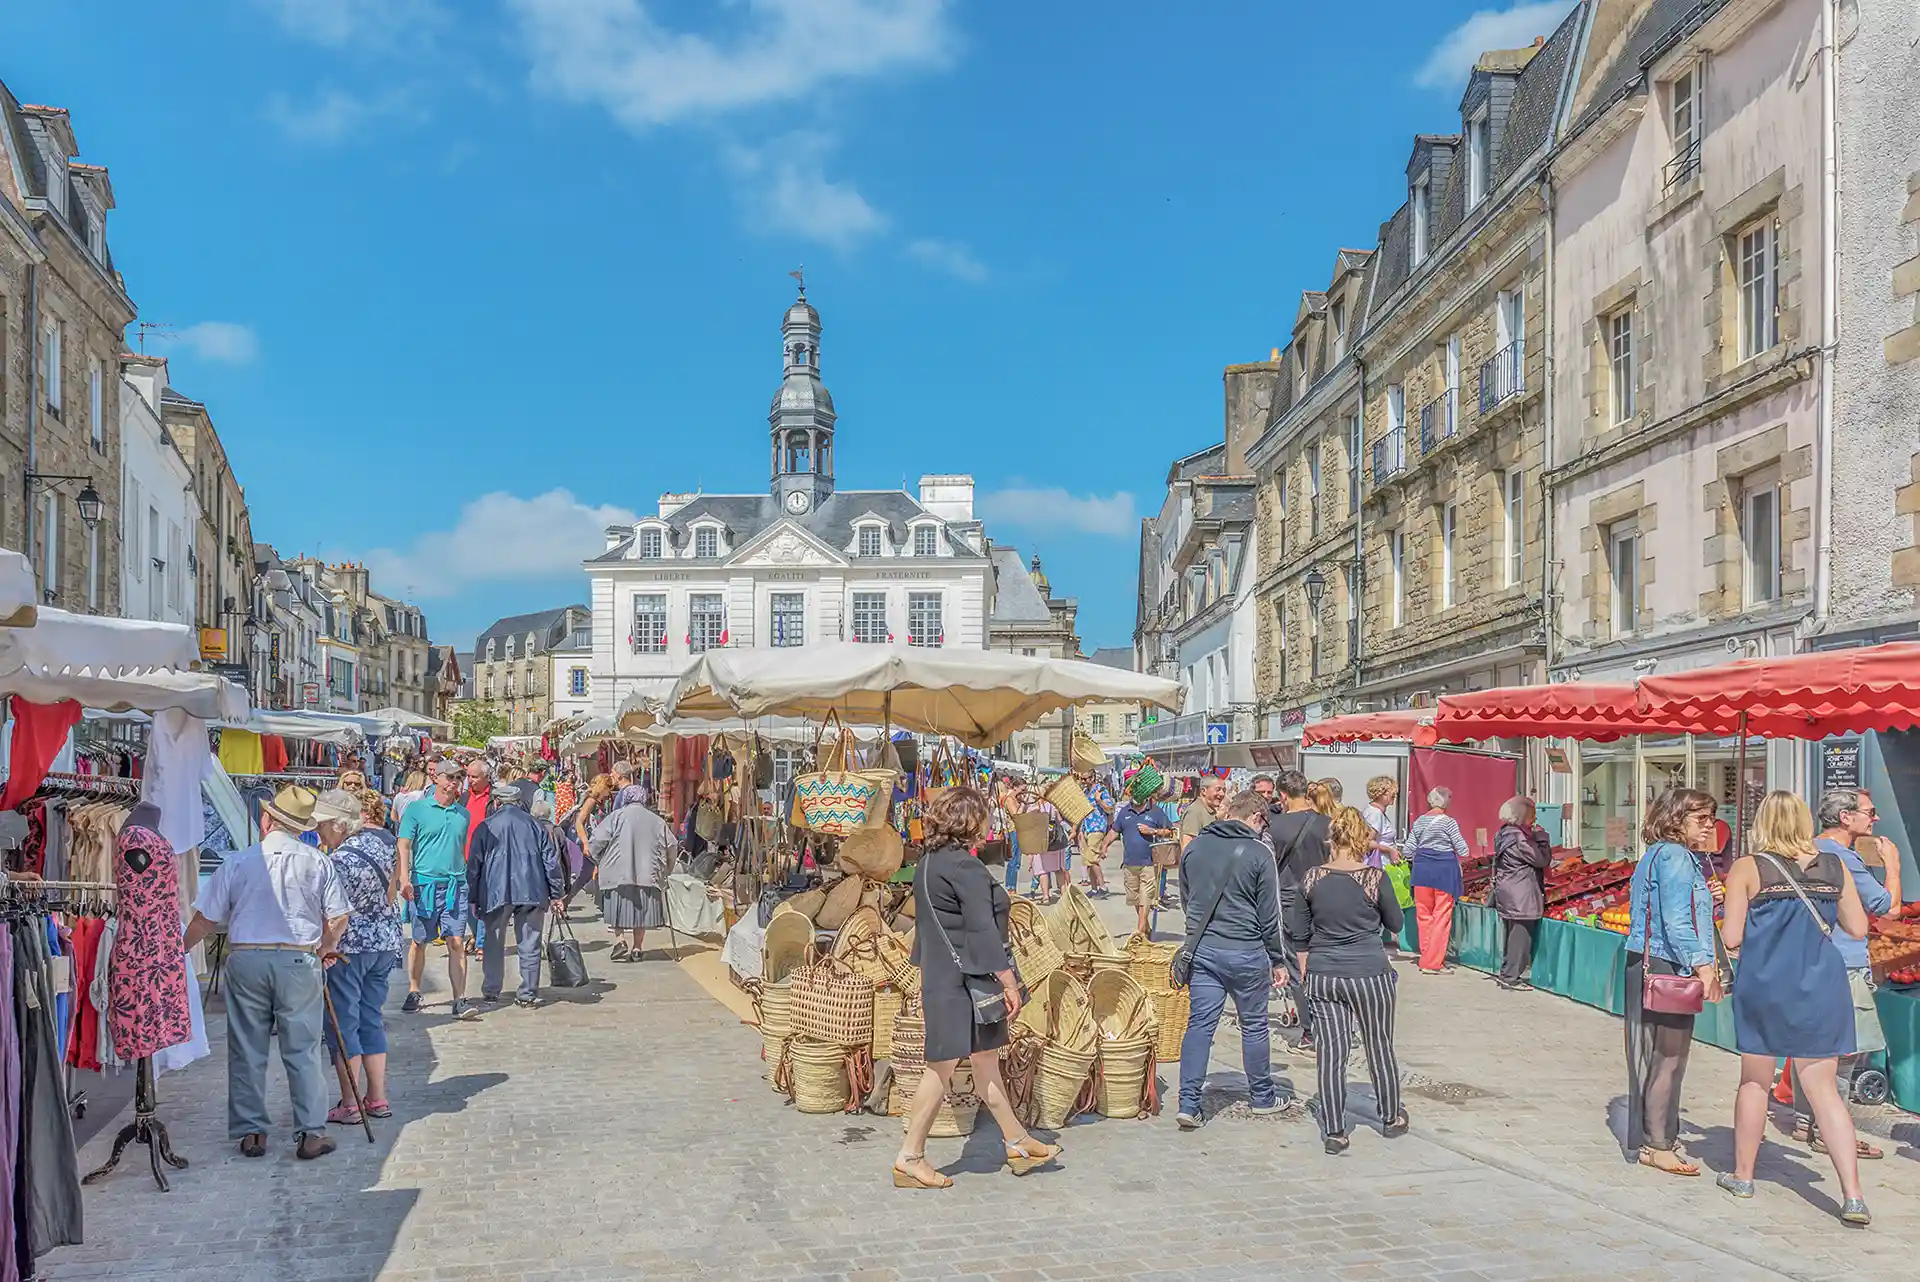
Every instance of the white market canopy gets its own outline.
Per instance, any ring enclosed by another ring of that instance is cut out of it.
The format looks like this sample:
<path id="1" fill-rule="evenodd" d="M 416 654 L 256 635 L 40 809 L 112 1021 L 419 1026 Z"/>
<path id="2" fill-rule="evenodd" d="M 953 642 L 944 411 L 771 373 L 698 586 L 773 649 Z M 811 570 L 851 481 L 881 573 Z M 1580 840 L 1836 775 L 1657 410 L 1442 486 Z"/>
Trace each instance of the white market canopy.
<path id="1" fill-rule="evenodd" d="M 636 691 L 624 698 L 615 713 L 613 720 L 621 731 L 630 734 L 649 729 L 663 718 L 663 705 L 659 696 Z"/>
<path id="2" fill-rule="evenodd" d="M 353 745 L 365 739 L 382 737 L 390 731 L 384 723 L 352 714 L 297 710 L 281 711 L 256 709 L 243 718 L 227 723 L 232 728 L 285 737 L 306 739 L 336 745 Z"/>
<path id="3" fill-rule="evenodd" d="M 180 709 L 204 720 L 242 720 L 248 715 L 249 701 L 245 689 L 212 673 L 188 670 L 199 659 L 192 630 L 181 625 L 76 615 L 55 609 L 41 609 L 32 628 L 0 628 L 0 694 L 16 694 L 34 703 L 49 704 L 72 699 L 86 707 L 112 712 Z"/>
<path id="4" fill-rule="evenodd" d="M 395 729 L 451 729 L 450 723 L 424 714 L 410 711 L 394 706 L 358 714 L 358 719 L 378 723 L 378 727 L 370 732 L 375 737 L 391 734 Z"/>
<path id="5" fill-rule="evenodd" d="M 36 621 L 39 597 L 36 579 L 30 562 L 22 553 L 9 549 L 0 549 L 0 627 L 31 627 Z"/>
<path id="6" fill-rule="evenodd" d="M 996 651 L 838 642 L 797 648 L 719 649 L 706 652 L 679 679 L 666 701 L 665 714 L 678 721 L 687 718 L 786 716 L 818 721 L 835 711 L 847 722 L 887 724 L 935 734 L 949 734 L 974 747 L 987 748 L 1058 710 L 1092 702 L 1134 702 L 1178 712 L 1184 693 L 1177 682 L 1084 661 L 1022 656 Z"/>
<path id="7" fill-rule="evenodd" d="M 561 740 L 558 750 L 564 756 L 585 755 L 593 751 L 600 742 L 621 737 L 619 726 L 610 718 L 594 718 L 585 722 Z"/>
<path id="8" fill-rule="evenodd" d="M 680 719 L 659 721 L 641 730 L 625 732 L 622 737 L 639 742 L 658 743 L 670 737 L 712 736 L 745 741 L 756 735 L 765 743 L 812 746 L 822 736 L 822 725 L 801 718 L 767 717 L 750 720 L 736 717 L 715 720 L 697 719 Z M 880 726 L 849 724 L 845 728 L 853 733 L 857 742 L 864 746 L 876 745 L 885 733 Z"/>

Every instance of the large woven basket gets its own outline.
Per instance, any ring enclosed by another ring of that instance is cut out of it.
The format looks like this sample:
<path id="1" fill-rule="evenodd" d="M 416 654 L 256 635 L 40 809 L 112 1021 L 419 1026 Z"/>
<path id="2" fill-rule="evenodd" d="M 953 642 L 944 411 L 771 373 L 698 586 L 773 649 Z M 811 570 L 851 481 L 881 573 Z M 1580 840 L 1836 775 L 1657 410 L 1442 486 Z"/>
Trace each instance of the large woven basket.
<path id="1" fill-rule="evenodd" d="M 928 1133 L 932 1138 L 955 1138 L 969 1136 L 975 1128 L 981 1102 L 975 1094 L 950 1091 L 937 1111 Z M 911 1122 L 903 1113 L 903 1128 Z"/>
<path id="2" fill-rule="evenodd" d="M 770 1078 L 779 1063 L 786 1044 L 792 1034 L 790 984 L 784 981 L 779 983 L 762 984 L 754 996 L 754 1005 L 762 1039 L 762 1057 L 767 1067 L 766 1071 Z"/>
<path id="3" fill-rule="evenodd" d="M 1113 940 L 1111 932 L 1101 920 L 1090 899 L 1078 886 L 1070 882 L 1062 891 L 1059 902 L 1044 912 L 1043 916 L 1061 952 L 1069 957 L 1078 954 L 1120 956 L 1120 952 Z"/>
<path id="4" fill-rule="evenodd" d="M 1154 942 L 1136 934 L 1125 945 L 1128 973 L 1150 994 L 1171 991 L 1170 963 L 1180 944 L 1168 942 Z"/>
<path id="5" fill-rule="evenodd" d="M 892 1060 L 893 1056 L 893 1036 L 896 1019 L 904 1007 L 904 998 L 898 990 L 891 987 L 878 987 L 874 993 L 873 1031 L 870 1046 L 875 1062 Z"/>
<path id="6" fill-rule="evenodd" d="M 1107 757 L 1105 751 L 1089 736 L 1077 730 L 1072 737 L 1070 759 L 1073 767 L 1076 771 L 1084 773 L 1095 771 L 1107 765 Z"/>
<path id="7" fill-rule="evenodd" d="M 1074 1050 L 1092 1054 L 1098 1035 L 1085 987 L 1063 969 L 1050 976 L 1046 982 L 1032 990 L 1032 997 L 1014 1021 L 1016 1029 Z"/>
<path id="8" fill-rule="evenodd" d="M 1023 859 L 1029 859 L 1050 849 L 1049 840 L 1052 822 L 1051 817 L 1039 810 L 1030 810 L 1013 816 L 1013 827 L 1019 842 L 1019 852 Z"/>
<path id="9" fill-rule="evenodd" d="M 1065 964 L 1065 957 L 1055 941 L 1038 908 L 1028 899 L 1015 897 L 1009 914 L 1008 941 L 1021 977 L 1031 990 L 1036 989 Z"/>
<path id="10" fill-rule="evenodd" d="M 846 1112 L 851 1096 L 846 1047 L 802 1037 L 793 1038 L 787 1047 L 785 1063 L 787 1091 L 799 1112 L 817 1114 Z"/>
<path id="11" fill-rule="evenodd" d="M 880 910 L 870 905 L 863 905 L 855 910 L 840 927 L 832 951 L 834 957 L 877 986 L 893 983 L 895 966 L 904 962 L 904 950 L 884 922 Z"/>
<path id="12" fill-rule="evenodd" d="M 1044 1129 L 1060 1129 L 1077 1113 L 1081 1098 L 1094 1069 L 1097 1056 L 1092 1049 L 1081 1050 L 1050 1041 L 1041 1050 L 1033 1088 L 1033 1123 Z"/>
<path id="13" fill-rule="evenodd" d="M 810 918 L 797 911 L 775 912 L 764 932 L 762 980 L 770 984 L 787 980 L 797 970 L 814 960 L 814 926 Z"/>
<path id="14" fill-rule="evenodd" d="M 875 985 L 836 959 L 829 958 L 796 971 L 792 978 L 792 1025 L 796 1036 L 843 1047 L 870 1046 L 873 1036 L 874 998 Z"/>
<path id="15" fill-rule="evenodd" d="M 925 1025 L 917 1002 L 909 1001 L 895 1015 L 889 1036 L 890 1055 L 896 1083 L 909 1081 L 916 1084 L 925 1066 Z"/>
<path id="16" fill-rule="evenodd" d="M 1184 1036 L 1190 1021 L 1191 995 L 1187 989 L 1150 993 L 1157 1017 L 1157 1058 L 1160 1062 L 1177 1064 L 1180 1060 Z"/>
<path id="17" fill-rule="evenodd" d="M 1076 827 L 1092 813 L 1092 805 L 1079 781 L 1072 774 L 1065 774 L 1053 781 L 1042 794 L 1071 826 Z"/>
<path id="18" fill-rule="evenodd" d="M 1157 1015 L 1146 991 L 1123 968 L 1106 970 L 1095 975 L 1088 987 L 1089 1006 L 1102 1041 L 1150 1038 L 1157 1030 Z"/>
<path id="19" fill-rule="evenodd" d="M 948 1093 L 930 1134 L 939 1137 L 952 1137 L 970 1133 L 980 1105 L 970 1063 L 961 1060 L 950 1080 Z M 896 1066 L 888 1100 L 888 1115 L 906 1118 L 924 1075 L 924 1065 L 914 1071 L 910 1077 L 903 1077 Z M 957 1129 L 963 1122 L 963 1108 L 965 1129 Z"/>
<path id="20" fill-rule="evenodd" d="M 1111 1118 L 1134 1118 L 1142 1115 L 1146 1108 L 1147 1078 L 1154 1059 L 1154 1038 L 1150 1035 L 1124 1039 L 1102 1040 L 1098 1049 L 1099 1070 L 1095 1095 L 1095 1108 L 1103 1116 Z"/>

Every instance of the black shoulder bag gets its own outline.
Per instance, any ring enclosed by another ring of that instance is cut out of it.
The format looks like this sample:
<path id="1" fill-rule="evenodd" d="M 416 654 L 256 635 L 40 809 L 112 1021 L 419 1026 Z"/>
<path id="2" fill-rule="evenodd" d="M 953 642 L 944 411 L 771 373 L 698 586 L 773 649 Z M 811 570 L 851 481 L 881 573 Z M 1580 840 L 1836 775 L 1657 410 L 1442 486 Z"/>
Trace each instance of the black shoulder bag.
<path id="1" fill-rule="evenodd" d="M 929 893 L 927 906 L 929 916 L 956 968 L 961 974 L 973 1008 L 975 1025 L 984 1026 L 994 1025 L 1005 1021 L 1008 1016 L 1005 990 L 996 977 L 974 975 L 968 972 L 957 950 L 952 944 Z"/>
<path id="2" fill-rule="evenodd" d="M 1186 938 L 1169 961 L 1169 979 L 1174 989 L 1183 989 L 1189 986 L 1194 952 L 1222 898 L 1243 857 L 1237 845 L 1235 858 L 1227 865 L 1220 884 L 1201 917 L 1197 928 L 1190 927 Z"/>

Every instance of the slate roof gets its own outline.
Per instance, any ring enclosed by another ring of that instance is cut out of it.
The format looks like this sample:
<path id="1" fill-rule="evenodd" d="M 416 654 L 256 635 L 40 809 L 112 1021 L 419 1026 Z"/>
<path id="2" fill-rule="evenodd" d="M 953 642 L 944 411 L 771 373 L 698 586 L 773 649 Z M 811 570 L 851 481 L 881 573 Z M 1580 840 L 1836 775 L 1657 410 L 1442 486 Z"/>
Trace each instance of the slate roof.
<path id="1" fill-rule="evenodd" d="M 575 618 L 590 618 L 590 612 L 585 605 L 572 605 L 499 619 L 476 639 L 475 653 L 484 653 L 489 639 L 522 638 L 533 632 L 537 637 L 536 654 L 550 649 L 567 634 L 563 629 L 568 629 L 568 610 L 573 611 Z"/>
<path id="2" fill-rule="evenodd" d="M 1132 671 L 1134 667 L 1135 652 L 1129 647 L 1102 647 L 1083 657 L 1090 662 L 1125 671 Z"/>
<path id="3" fill-rule="evenodd" d="M 853 544 L 854 521 L 876 515 L 887 523 L 892 544 L 898 548 L 908 542 L 908 522 L 931 514 L 912 496 L 901 490 L 836 490 L 804 516 L 787 516 L 774 495 L 700 495 L 666 517 L 669 544 L 679 554 L 692 544 L 691 526 L 702 517 L 717 519 L 727 531 L 730 547 L 737 549 L 785 518 L 839 551 Z M 633 538 L 630 534 L 618 544 L 592 560 L 596 563 L 621 563 L 628 560 Z M 958 538 L 948 540 L 954 558 L 964 560 L 981 559 Z M 675 557 L 698 564 L 721 564 L 730 554 L 715 558 Z"/>
<path id="4" fill-rule="evenodd" d="M 1052 615 L 1019 551 L 1015 548 L 996 546 L 991 550 L 995 576 L 995 596 L 990 621 L 994 623 L 1051 623 Z"/>
<path id="5" fill-rule="evenodd" d="M 1597 82 L 1587 110 L 1572 131 L 1578 133 L 1596 121 L 1618 97 L 1634 88 L 1640 81 L 1646 68 L 1675 41 L 1723 7 L 1727 0 L 1653 0 L 1652 4 L 1629 34 L 1625 43 Z"/>
<path id="6" fill-rule="evenodd" d="M 1582 13 L 1580 5 L 1575 7 L 1518 78 L 1509 108 L 1504 139 L 1493 165 L 1493 185 L 1496 189 L 1517 171 L 1520 164 L 1550 139 L 1567 67 L 1576 44 Z"/>
<path id="7" fill-rule="evenodd" d="M 551 648 L 558 651 L 590 651 L 593 646 L 592 627 L 589 625 L 577 628 L 560 642 Z"/>
<path id="8" fill-rule="evenodd" d="M 26 182 L 23 198 L 47 198 L 52 177 L 48 172 L 44 157 L 26 126 L 26 113 L 21 104 L 4 83 L 0 81 L 0 126 L 4 126 L 6 147 L 18 160 Z M 78 190 L 81 184 L 71 173 L 59 174 L 59 180 L 68 188 L 64 206 L 69 212 L 67 222 L 76 237 L 84 244 L 87 239 L 86 216 L 79 204 Z M 110 247 L 103 255 L 102 267 L 111 275 L 113 268 Z M 97 166 L 84 166 L 88 170 L 104 177 L 105 170 Z"/>

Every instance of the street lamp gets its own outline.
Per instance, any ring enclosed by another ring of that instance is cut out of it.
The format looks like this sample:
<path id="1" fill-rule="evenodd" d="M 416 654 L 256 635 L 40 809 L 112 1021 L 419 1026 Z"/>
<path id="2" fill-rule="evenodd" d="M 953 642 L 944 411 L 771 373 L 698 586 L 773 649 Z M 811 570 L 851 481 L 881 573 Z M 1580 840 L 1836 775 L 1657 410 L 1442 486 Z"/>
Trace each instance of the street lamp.
<path id="1" fill-rule="evenodd" d="M 103 512 L 103 502 L 97 490 L 89 483 L 79 493 L 76 500 L 77 509 L 86 525 L 91 528 L 97 525 Z"/>
<path id="2" fill-rule="evenodd" d="M 90 528 L 95 527 L 101 518 L 103 511 L 103 501 L 88 475 L 70 474 L 49 474 L 29 472 L 24 475 L 29 494 L 36 488 L 55 488 L 62 484 L 73 482 L 83 482 L 83 487 L 76 497 L 76 507 L 84 523 Z"/>
<path id="3" fill-rule="evenodd" d="M 1328 587 L 1328 581 L 1317 564 L 1308 571 L 1303 584 L 1310 607 L 1316 614 L 1320 610 Z"/>
<path id="4" fill-rule="evenodd" d="M 250 652 L 255 648 L 262 626 L 259 620 L 250 613 L 245 618 L 242 629 Z"/>

